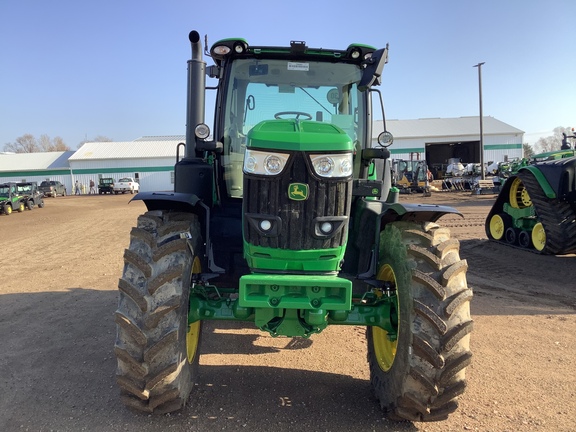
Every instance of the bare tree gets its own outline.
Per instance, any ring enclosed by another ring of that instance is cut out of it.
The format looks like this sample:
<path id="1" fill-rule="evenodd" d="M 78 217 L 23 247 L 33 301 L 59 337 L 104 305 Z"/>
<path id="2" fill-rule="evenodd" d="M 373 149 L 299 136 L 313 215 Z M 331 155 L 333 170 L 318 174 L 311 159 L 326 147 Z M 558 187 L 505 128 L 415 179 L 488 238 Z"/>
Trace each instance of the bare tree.
<path id="1" fill-rule="evenodd" d="M 52 140 L 54 151 L 69 151 L 72 149 L 66 145 L 61 137 L 57 136 Z"/>
<path id="2" fill-rule="evenodd" d="M 45 152 L 49 152 L 52 145 L 51 140 L 48 135 L 44 134 L 42 135 L 41 135 L 38 141 L 38 145 L 40 149 L 40 151 Z"/>
<path id="3" fill-rule="evenodd" d="M 8 143 L 4 145 L 4 151 L 8 152 L 23 153 L 45 152 L 64 151 L 68 151 L 71 149 L 66 145 L 61 137 L 57 137 L 52 140 L 45 134 L 41 135 L 38 141 L 32 134 L 26 134 L 17 138 L 14 143 Z"/>
<path id="4" fill-rule="evenodd" d="M 554 136 L 542 137 L 536 142 L 535 147 L 539 153 L 554 151 L 559 150 L 561 146 L 563 135 L 561 134 L 566 133 L 567 135 L 571 133 L 571 127 L 557 127 L 553 129 Z"/>
<path id="5" fill-rule="evenodd" d="M 34 136 L 30 134 L 26 134 L 17 138 L 14 143 L 6 143 L 4 146 L 4 151 L 8 152 L 21 153 L 30 153 L 39 151 L 38 145 Z"/>

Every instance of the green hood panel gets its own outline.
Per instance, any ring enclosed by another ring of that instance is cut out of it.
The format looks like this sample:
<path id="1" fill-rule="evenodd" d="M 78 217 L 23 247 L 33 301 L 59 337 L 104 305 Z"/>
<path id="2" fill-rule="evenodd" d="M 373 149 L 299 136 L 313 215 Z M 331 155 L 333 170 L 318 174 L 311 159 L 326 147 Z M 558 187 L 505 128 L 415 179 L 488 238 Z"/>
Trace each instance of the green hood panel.
<path id="1" fill-rule="evenodd" d="M 353 151 L 353 144 L 349 135 L 341 129 L 333 124 L 313 121 L 301 121 L 294 119 L 287 119 L 285 120 L 269 120 L 261 122 L 249 131 L 247 148 L 262 148 L 279 150 L 306 151 L 316 151 L 320 152 L 333 151 Z"/>

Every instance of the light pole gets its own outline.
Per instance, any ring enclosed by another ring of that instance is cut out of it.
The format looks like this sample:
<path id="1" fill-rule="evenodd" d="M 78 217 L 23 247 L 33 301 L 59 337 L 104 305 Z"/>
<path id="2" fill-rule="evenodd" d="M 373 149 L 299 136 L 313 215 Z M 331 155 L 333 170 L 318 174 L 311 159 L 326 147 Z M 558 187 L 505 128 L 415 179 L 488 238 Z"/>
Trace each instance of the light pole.
<path id="1" fill-rule="evenodd" d="M 480 132 L 480 154 L 481 176 L 482 181 L 485 179 L 484 164 L 484 155 L 483 132 L 483 120 L 482 97 L 482 85 L 481 70 L 481 66 L 486 63 L 484 62 L 478 64 L 473 66 L 478 68 L 479 90 L 479 110 Z"/>

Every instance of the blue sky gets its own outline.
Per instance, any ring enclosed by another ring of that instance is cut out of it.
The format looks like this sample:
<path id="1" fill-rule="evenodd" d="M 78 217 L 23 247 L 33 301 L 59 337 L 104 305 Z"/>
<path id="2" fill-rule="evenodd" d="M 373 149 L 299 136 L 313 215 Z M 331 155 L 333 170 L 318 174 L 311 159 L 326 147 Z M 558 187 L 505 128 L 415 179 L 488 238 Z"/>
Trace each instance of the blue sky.
<path id="1" fill-rule="evenodd" d="M 254 45 L 286 45 L 292 40 L 305 40 L 308 46 L 343 49 L 353 41 L 381 47 L 390 43 L 389 62 L 384 71 L 382 88 L 389 119 L 473 116 L 479 113 L 478 70 L 474 65 L 482 61 L 483 112 L 526 132 L 525 141 L 532 144 L 541 136 L 548 136 L 556 126 L 576 127 L 576 26 L 576 2 L 572 0 L 478 0 L 474 1 L 388 0 L 345 1 L 339 0 L 243 1 L 125 0 L 0 0 L 0 148 L 23 134 L 59 136 L 74 150 L 82 140 L 102 135 L 117 141 L 132 140 L 144 135 L 185 134 L 186 66 L 190 51 L 187 35 L 192 28 L 208 36 L 209 44 L 221 38 L 241 37 Z"/>

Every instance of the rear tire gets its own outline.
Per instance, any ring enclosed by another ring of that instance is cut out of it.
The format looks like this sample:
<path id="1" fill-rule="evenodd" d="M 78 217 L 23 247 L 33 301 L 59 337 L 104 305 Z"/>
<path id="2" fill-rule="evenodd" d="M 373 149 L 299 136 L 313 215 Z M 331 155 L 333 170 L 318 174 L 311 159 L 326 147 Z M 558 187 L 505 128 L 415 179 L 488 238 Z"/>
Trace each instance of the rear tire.
<path id="1" fill-rule="evenodd" d="M 130 245 L 124 255 L 124 271 L 119 283 L 119 305 L 116 313 L 117 333 L 115 352 L 117 359 L 117 381 L 121 391 L 121 398 L 125 405 L 137 411 L 162 414 L 179 410 L 184 406 L 197 378 L 201 327 L 200 321 L 188 325 L 189 296 L 192 273 L 199 273 L 202 242 L 199 223 L 196 215 L 185 213 L 174 213 L 159 211 L 151 211 L 139 216 L 137 227 L 132 229 Z"/>
<path id="2" fill-rule="evenodd" d="M 33 201 L 30 200 L 26 202 L 26 207 L 28 210 L 32 210 L 34 208 L 34 204 Z"/>
<path id="3" fill-rule="evenodd" d="M 446 419 L 458 406 L 457 399 L 465 390 L 465 369 L 470 363 L 472 355 L 469 348 L 472 325 L 469 302 L 473 293 L 467 286 L 466 278 L 467 262 L 459 258 L 459 241 L 450 238 L 449 230 L 432 223 L 419 224 L 404 222 L 389 223 L 381 234 L 378 279 L 391 282 L 396 286 L 397 336 L 396 342 L 389 340 L 385 331 L 377 327 L 368 327 L 367 334 L 371 384 L 383 410 L 391 420 L 434 421 Z"/>

